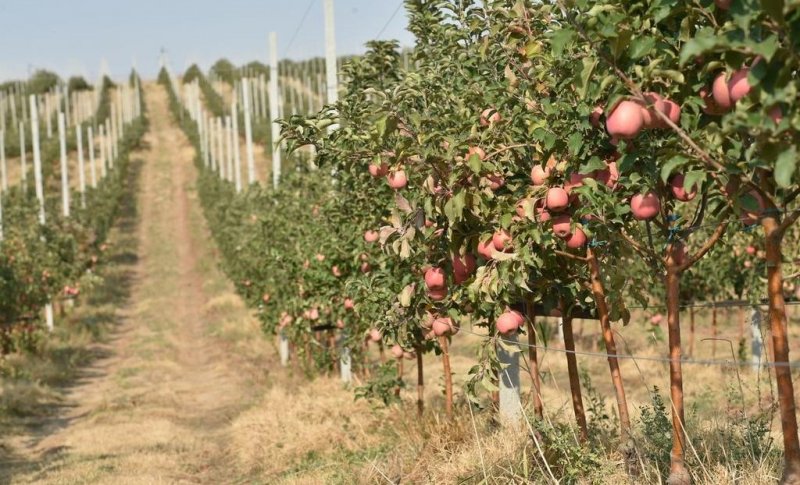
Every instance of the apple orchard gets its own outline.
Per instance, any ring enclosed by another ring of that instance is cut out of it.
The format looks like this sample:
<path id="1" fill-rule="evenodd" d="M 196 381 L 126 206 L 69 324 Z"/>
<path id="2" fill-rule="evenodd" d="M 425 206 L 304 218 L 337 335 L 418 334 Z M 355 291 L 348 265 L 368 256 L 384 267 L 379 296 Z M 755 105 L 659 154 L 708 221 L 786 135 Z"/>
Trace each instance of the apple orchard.
<path id="1" fill-rule="evenodd" d="M 455 419 L 493 394 L 506 367 L 499 354 L 513 347 L 525 355 L 533 389 L 524 414 L 535 427 L 548 420 L 537 353 L 551 339 L 536 317 L 560 316 L 569 375 L 576 434 L 588 451 L 592 438 L 585 414 L 572 325 L 573 317 L 590 314 L 602 337 L 602 358 L 591 358 L 592 366 L 609 366 L 618 449 L 630 474 L 642 473 L 626 390 L 637 377 L 620 372 L 618 329 L 646 313 L 666 329 L 659 351 L 668 368 L 670 386 L 666 402 L 671 434 L 658 452 L 666 454 L 663 479 L 673 484 L 691 483 L 702 473 L 694 460 L 687 417 L 692 401 L 685 394 L 688 323 L 686 305 L 728 299 L 764 304 L 779 427 L 783 483 L 800 483 L 800 454 L 786 300 L 796 300 L 800 171 L 796 170 L 800 140 L 800 3 L 795 0 L 481 1 L 407 0 L 411 30 L 417 39 L 409 69 L 403 69 L 395 42 L 370 41 L 367 53 L 344 64 L 345 89 L 338 102 L 311 116 L 296 115 L 281 121 L 288 158 L 279 187 L 238 192 L 208 171 L 201 174 L 201 198 L 230 277 L 259 314 L 265 330 L 288 338 L 294 358 L 319 371 L 335 366 L 345 348 L 362 382 L 358 395 L 393 402 L 404 378 L 393 361 L 376 367 L 368 362 L 369 346 L 388 346 L 397 362 L 416 360 L 420 386 L 423 354 L 442 355 L 445 414 Z M 484 336 L 463 389 L 454 389 L 448 357 L 455 333 L 470 331 Z M 542 428 L 530 428 L 543 447 L 555 446 Z M 183 125 L 196 142 L 198 134 L 188 122 Z"/>

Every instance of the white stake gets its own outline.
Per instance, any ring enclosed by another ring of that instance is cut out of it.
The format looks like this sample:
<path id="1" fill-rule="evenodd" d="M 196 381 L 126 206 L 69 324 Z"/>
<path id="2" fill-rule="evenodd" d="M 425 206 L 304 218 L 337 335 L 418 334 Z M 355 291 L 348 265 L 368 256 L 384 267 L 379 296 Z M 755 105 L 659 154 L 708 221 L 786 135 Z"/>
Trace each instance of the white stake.
<path id="1" fill-rule="evenodd" d="M 21 180 L 22 188 L 23 192 L 27 192 L 27 160 L 26 145 L 25 122 L 20 120 L 19 125 L 20 148 Z M 22 106 L 26 105 L 23 101 Z"/>
<path id="2" fill-rule="evenodd" d="M 115 156 L 114 151 L 114 146 L 112 126 L 110 119 L 106 119 L 105 124 L 105 134 L 106 146 L 107 154 L 106 159 L 108 166 L 109 171 L 114 168 L 114 160 Z"/>
<path id="3" fill-rule="evenodd" d="M 84 156 L 83 147 L 82 127 L 79 123 L 75 125 L 78 156 L 79 191 L 81 196 L 81 206 L 84 210 L 86 207 L 86 199 L 85 192 L 86 188 L 85 179 Z"/>
<path id="4" fill-rule="evenodd" d="M 209 144 L 207 148 L 209 152 L 211 160 L 211 170 L 216 172 L 218 161 L 217 163 L 216 134 L 216 126 L 215 119 L 210 117 L 206 119 L 206 125 L 208 129 L 209 134 L 207 143 Z"/>
<path id="5" fill-rule="evenodd" d="M 46 221 L 42 174 L 42 166 L 39 139 L 39 132 L 38 111 L 36 108 L 36 100 L 35 95 L 31 95 L 30 99 L 31 123 L 33 155 L 35 186 L 36 196 L 40 203 L 39 221 L 43 226 Z"/>
<path id="6" fill-rule="evenodd" d="M 271 133 L 272 155 L 272 171 L 273 187 L 277 189 L 281 174 L 281 159 L 280 144 L 277 142 L 280 137 L 280 128 L 276 121 L 280 117 L 279 112 L 278 60 L 277 53 L 277 33 L 273 32 L 269 36 L 270 52 L 270 61 L 269 70 L 270 78 L 269 101 L 269 116 L 272 126 Z"/>
<path id="7" fill-rule="evenodd" d="M 219 174 L 220 178 L 225 179 L 224 174 L 226 163 L 224 153 L 224 136 L 223 123 L 222 118 L 218 117 L 216 119 L 216 129 L 217 141 L 216 139 L 218 153 L 217 154 L 218 166 Z"/>
<path id="8" fill-rule="evenodd" d="M 59 112 L 57 121 L 58 125 L 58 129 L 60 153 L 60 157 L 62 192 L 62 208 L 64 217 L 70 217 L 70 198 L 68 174 L 68 163 L 66 147 L 66 137 L 65 116 L 63 112 Z"/>
<path id="9" fill-rule="evenodd" d="M 509 351 L 500 344 L 498 344 L 497 353 L 501 366 L 499 385 L 499 413 L 504 423 L 511 426 L 517 426 L 521 424 L 522 418 L 520 400 L 520 381 L 519 348 L 514 351 Z M 504 344 L 511 347 L 518 347 L 518 335 L 515 331 L 513 335 L 503 336 Z"/>
<path id="10" fill-rule="evenodd" d="M 234 159 L 234 175 L 235 185 L 237 193 L 242 191 L 242 185 L 241 162 L 239 137 L 238 118 L 238 108 L 235 102 L 232 107 L 232 132 Z"/>
<path id="11" fill-rule="evenodd" d="M 1 180 L 0 185 L 2 188 L 3 193 L 8 190 L 8 184 L 7 163 L 6 159 L 5 138 L 5 131 L 0 131 L 0 178 Z"/>
<path id="12" fill-rule="evenodd" d="M 334 7 L 334 0 L 324 0 L 325 30 L 326 79 L 327 81 L 327 104 L 335 104 L 338 100 L 338 75 L 335 36 Z"/>
<path id="13" fill-rule="evenodd" d="M 90 125 L 88 128 L 88 146 L 90 165 L 90 177 L 92 189 L 97 187 L 97 179 L 96 166 L 95 151 L 93 131 L 93 127 Z"/>
<path id="14" fill-rule="evenodd" d="M 225 176 L 225 180 L 233 182 L 233 176 L 234 160 L 233 147 L 234 141 L 233 137 L 232 122 L 231 116 L 225 116 L 225 130 L 226 152 L 226 163 L 227 163 Z"/>
<path id="15" fill-rule="evenodd" d="M 242 84 L 244 107 L 245 140 L 246 146 L 246 153 L 248 176 L 248 185 L 252 184 L 256 182 L 256 178 L 252 140 L 251 112 L 250 99 L 250 82 L 245 79 Z"/>
<path id="16" fill-rule="evenodd" d="M 761 332 L 761 314 L 760 309 L 755 305 L 752 310 L 750 328 L 751 326 L 751 363 L 754 364 L 755 368 L 760 368 L 763 363 L 762 350 L 763 352 L 763 340 Z"/>
<path id="17" fill-rule="evenodd" d="M 105 126 L 101 124 L 99 128 L 99 134 L 100 138 L 99 142 L 100 146 L 100 156 L 102 161 L 101 166 L 101 179 L 103 179 L 107 176 L 108 164 L 108 160 L 107 137 L 105 131 Z"/>

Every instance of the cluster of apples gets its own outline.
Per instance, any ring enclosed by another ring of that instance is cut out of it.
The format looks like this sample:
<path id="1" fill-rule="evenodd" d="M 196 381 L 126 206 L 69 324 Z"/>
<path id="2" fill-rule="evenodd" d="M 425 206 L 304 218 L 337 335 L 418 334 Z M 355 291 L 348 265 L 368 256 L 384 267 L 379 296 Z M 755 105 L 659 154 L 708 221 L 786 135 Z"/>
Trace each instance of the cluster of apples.
<path id="1" fill-rule="evenodd" d="M 673 123 L 678 124 L 680 120 L 681 108 L 677 103 L 654 92 L 648 92 L 643 94 L 645 102 L 638 100 L 623 100 L 615 105 L 606 119 L 606 129 L 612 138 L 612 143 L 620 139 L 634 139 L 642 130 L 668 128 L 667 124 L 656 112 L 661 113 Z M 599 126 L 599 118 L 603 111 L 597 107 L 589 118 L 594 126 Z"/>
<path id="2" fill-rule="evenodd" d="M 382 162 L 379 164 L 369 164 L 368 171 L 372 177 L 377 178 L 386 177 L 388 185 L 395 190 L 399 190 L 404 188 L 407 186 L 408 180 L 406 173 L 403 169 L 394 170 L 390 172 L 388 163 Z"/>
<path id="3" fill-rule="evenodd" d="M 416 353 L 412 351 L 408 351 L 404 350 L 402 346 L 398 344 L 396 344 L 391 348 L 391 352 L 394 358 L 399 360 L 404 358 L 410 360 L 416 358 Z"/>
<path id="4" fill-rule="evenodd" d="M 427 332 L 425 336 L 427 338 L 447 336 L 452 336 L 458 333 L 459 329 L 458 325 L 454 323 L 453 318 L 446 316 L 441 316 L 437 314 L 428 312 L 422 321 L 422 326 Z"/>

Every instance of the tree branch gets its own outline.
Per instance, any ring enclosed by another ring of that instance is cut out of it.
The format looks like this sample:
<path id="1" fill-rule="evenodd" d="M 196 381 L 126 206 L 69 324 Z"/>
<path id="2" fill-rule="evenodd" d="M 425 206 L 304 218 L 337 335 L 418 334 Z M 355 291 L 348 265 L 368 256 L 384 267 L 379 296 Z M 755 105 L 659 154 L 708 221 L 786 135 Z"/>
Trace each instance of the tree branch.
<path id="1" fill-rule="evenodd" d="M 554 252 L 556 255 L 576 260 L 584 262 L 586 262 L 586 258 L 570 253 L 559 250 L 555 250 Z"/>
<path id="2" fill-rule="evenodd" d="M 698 261 L 715 245 L 725 232 L 729 223 L 729 220 L 723 220 L 717 227 L 712 235 L 694 255 L 690 257 L 682 264 L 678 266 L 678 271 L 681 272 L 686 270 Z"/>

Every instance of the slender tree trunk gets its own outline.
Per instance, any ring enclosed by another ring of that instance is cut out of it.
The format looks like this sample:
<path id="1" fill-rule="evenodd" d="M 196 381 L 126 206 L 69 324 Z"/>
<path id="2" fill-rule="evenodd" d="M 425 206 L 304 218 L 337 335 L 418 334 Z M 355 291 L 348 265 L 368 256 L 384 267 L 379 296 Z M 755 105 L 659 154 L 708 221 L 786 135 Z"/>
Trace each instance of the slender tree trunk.
<path id="1" fill-rule="evenodd" d="M 688 356 L 694 356 L 695 329 L 695 312 L 694 303 L 692 303 L 690 307 L 690 332 L 689 341 Z"/>
<path id="2" fill-rule="evenodd" d="M 568 313 L 566 305 L 562 304 L 562 314 L 564 342 L 564 347 L 566 351 L 566 355 L 571 395 L 572 395 L 573 408 L 579 429 L 579 437 L 581 442 L 584 443 L 588 441 L 588 431 L 586 418 L 582 400 L 582 393 L 575 351 L 574 336 L 572 326 L 572 318 Z"/>
<path id="3" fill-rule="evenodd" d="M 599 265 L 596 257 L 590 247 L 587 251 L 587 260 L 589 265 L 591 277 L 591 285 L 606 351 L 611 378 L 615 391 L 620 423 L 620 437 L 624 444 L 630 437 L 630 421 L 626 397 L 618 359 L 614 336 L 611 328 L 609 312 L 606 299 L 605 289 L 601 277 Z"/>
<path id="4" fill-rule="evenodd" d="M 447 418 L 452 418 L 453 414 L 453 398 L 452 379 L 449 355 L 448 340 L 448 336 L 441 336 L 439 339 L 440 346 L 442 350 L 442 356 L 445 390 L 445 410 Z"/>
<path id="5" fill-rule="evenodd" d="M 716 339 L 718 334 L 717 323 L 717 319 L 718 313 L 715 301 L 712 301 L 712 338 Z M 716 340 L 712 340 L 712 359 L 714 359 L 716 354 Z"/>
<path id="6" fill-rule="evenodd" d="M 782 247 L 783 232 L 774 216 L 767 216 L 761 219 L 765 234 L 770 328 L 772 336 L 773 355 L 783 437 L 785 465 L 781 484 L 800 484 L 800 441 L 798 437 L 798 428 L 791 368 L 787 365 L 790 361 L 787 334 L 786 310 L 783 292 L 782 257 Z"/>
<path id="7" fill-rule="evenodd" d="M 689 485 L 691 479 L 685 464 L 685 436 L 684 429 L 685 425 L 681 359 L 680 308 L 680 274 L 675 263 L 677 252 L 677 245 L 672 245 L 670 249 L 671 253 L 668 258 L 666 280 L 667 314 L 669 341 L 670 367 L 670 379 L 672 410 L 673 443 L 671 454 L 670 474 L 668 480 L 668 485 Z"/>
<path id="8" fill-rule="evenodd" d="M 529 347 L 528 351 L 529 355 L 529 370 L 532 383 L 531 393 L 531 397 L 534 407 L 534 411 L 538 419 L 543 419 L 543 405 L 541 397 L 541 384 L 539 372 L 537 348 L 536 347 L 537 343 L 535 325 L 535 320 L 536 316 L 533 301 L 529 299 L 526 306 L 528 316 L 527 325 Z"/>
<path id="9" fill-rule="evenodd" d="M 404 365 L 403 357 L 402 357 L 398 359 L 397 360 L 397 367 L 398 377 L 401 382 L 402 382 L 404 370 Z M 395 390 L 395 394 L 398 398 L 400 396 L 401 388 L 401 386 L 397 386 Z"/>
<path id="10" fill-rule="evenodd" d="M 422 416 L 424 409 L 424 377 L 423 358 L 422 347 L 418 346 L 416 350 L 417 368 L 417 407 L 418 415 Z"/>
<path id="11" fill-rule="evenodd" d="M 382 342 L 378 342 L 379 352 L 379 353 L 381 364 L 385 364 L 386 363 L 386 359 L 384 346 Z"/>
<path id="12" fill-rule="evenodd" d="M 743 306 L 739 306 L 738 309 L 739 331 L 738 332 L 738 340 L 741 345 L 744 340 L 744 336 L 746 324 L 745 313 L 745 309 Z"/>

